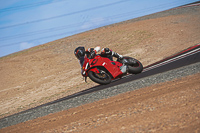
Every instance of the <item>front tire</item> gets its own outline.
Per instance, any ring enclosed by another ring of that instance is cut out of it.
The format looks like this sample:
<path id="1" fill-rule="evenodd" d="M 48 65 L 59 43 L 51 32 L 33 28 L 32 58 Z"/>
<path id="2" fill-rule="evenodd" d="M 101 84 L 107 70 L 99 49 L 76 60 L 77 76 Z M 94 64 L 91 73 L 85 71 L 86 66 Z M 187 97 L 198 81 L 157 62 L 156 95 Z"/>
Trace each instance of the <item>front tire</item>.
<path id="1" fill-rule="evenodd" d="M 89 71 L 88 74 L 89 78 L 93 81 L 99 84 L 104 85 L 109 84 L 111 82 L 111 78 L 110 75 L 105 72 L 101 73 L 96 73 L 92 71 Z"/>

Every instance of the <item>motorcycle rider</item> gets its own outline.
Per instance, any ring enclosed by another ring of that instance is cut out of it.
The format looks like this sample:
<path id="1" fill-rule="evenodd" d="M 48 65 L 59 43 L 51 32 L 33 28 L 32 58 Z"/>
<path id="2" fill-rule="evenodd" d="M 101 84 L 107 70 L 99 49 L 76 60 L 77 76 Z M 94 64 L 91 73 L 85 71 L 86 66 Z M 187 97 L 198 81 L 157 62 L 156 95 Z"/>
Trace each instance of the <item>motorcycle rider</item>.
<path id="1" fill-rule="evenodd" d="M 79 63 L 81 67 L 81 74 L 82 72 L 82 67 L 84 62 L 84 58 L 85 54 L 88 58 L 95 58 L 93 57 L 97 54 L 96 53 L 100 51 L 100 47 L 98 46 L 94 48 L 90 48 L 86 50 L 85 49 L 85 48 L 80 46 L 76 48 L 74 52 L 75 55 L 79 61 Z M 112 62 L 113 61 L 113 57 L 117 57 L 115 58 L 122 60 L 123 58 L 123 56 L 113 51 L 108 48 L 103 48 L 101 51 L 100 56 L 109 58 Z M 127 67 L 124 62 L 124 65 L 119 69 L 123 72 L 121 73 L 126 73 Z"/>

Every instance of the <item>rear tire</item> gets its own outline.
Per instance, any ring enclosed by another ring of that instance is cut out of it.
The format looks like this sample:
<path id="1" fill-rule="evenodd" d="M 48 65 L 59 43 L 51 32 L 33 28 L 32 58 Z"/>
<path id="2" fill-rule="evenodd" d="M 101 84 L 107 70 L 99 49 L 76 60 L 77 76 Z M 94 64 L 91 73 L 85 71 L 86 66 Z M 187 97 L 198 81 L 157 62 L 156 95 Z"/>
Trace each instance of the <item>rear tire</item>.
<path id="1" fill-rule="evenodd" d="M 105 72 L 103 73 L 96 73 L 92 71 L 89 71 L 88 75 L 91 80 L 99 84 L 104 85 L 109 84 L 111 82 L 111 78 L 110 75 Z"/>
<path id="2" fill-rule="evenodd" d="M 128 73 L 135 74 L 141 73 L 143 70 L 143 66 L 141 62 L 133 58 L 128 57 L 130 58 L 126 59 L 129 61 L 128 69 Z"/>

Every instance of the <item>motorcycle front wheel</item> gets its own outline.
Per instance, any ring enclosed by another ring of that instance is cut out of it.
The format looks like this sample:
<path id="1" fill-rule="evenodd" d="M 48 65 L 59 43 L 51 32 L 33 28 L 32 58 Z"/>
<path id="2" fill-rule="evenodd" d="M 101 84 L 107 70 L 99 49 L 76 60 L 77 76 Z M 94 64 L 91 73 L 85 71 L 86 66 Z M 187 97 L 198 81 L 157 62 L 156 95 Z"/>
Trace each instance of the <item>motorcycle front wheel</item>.
<path id="1" fill-rule="evenodd" d="M 91 80 L 99 84 L 104 85 L 109 84 L 111 81 L 111 76 L 105 72 L 98 73 L 92 72 L 94 71 L 89 71 L 88 75 Z"/>

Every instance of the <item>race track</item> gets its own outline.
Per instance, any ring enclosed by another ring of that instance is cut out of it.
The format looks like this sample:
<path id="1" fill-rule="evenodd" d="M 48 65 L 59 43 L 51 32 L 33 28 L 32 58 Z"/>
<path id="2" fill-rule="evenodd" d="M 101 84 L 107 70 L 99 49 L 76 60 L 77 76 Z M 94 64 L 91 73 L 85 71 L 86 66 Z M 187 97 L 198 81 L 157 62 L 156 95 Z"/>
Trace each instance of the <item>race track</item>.
<path id="1" fill-rule="evenodd" d="M 155 63 L 144 68 L 143 73 L 136 75 L 129 75 L 124 78 L 115 81 L 110 84 L 106 85 L 102 85 L 96 86 L 80 92 L 63 98 L 31 109 L 0 119 L 0 128 L 7 127 L 13 125 L 30 120 L 47 115 L 53 113 L 72 108 L 85 104 L 100 100 L 101 99 L 107 98 L 123 93 L 130 91 L 148 86 L 159 83 L 173 80 L 173 79 L 182 77 L 200 72 L 200 44 L 198 44 L 193 47 L 187 49 L 177 54 Z"/>

